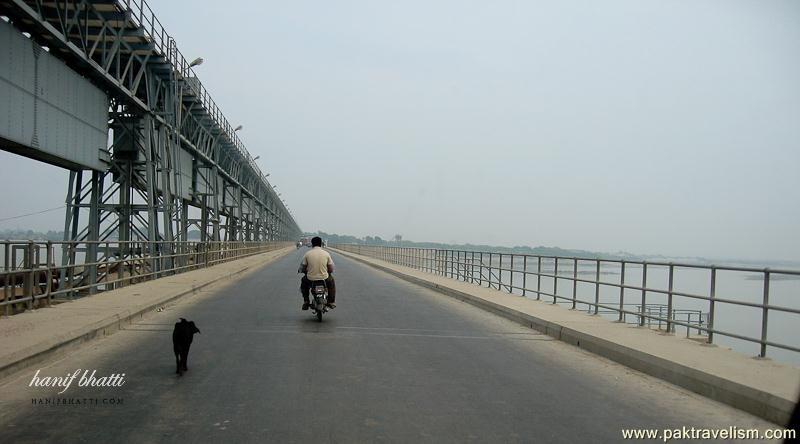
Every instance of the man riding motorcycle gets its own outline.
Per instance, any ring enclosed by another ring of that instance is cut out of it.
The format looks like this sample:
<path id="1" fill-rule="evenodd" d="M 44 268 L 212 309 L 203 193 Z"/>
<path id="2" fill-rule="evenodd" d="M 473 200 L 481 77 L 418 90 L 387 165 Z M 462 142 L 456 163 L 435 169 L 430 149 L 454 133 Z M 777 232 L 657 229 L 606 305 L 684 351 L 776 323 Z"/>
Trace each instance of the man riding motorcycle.
<path id="1" fill-rule="evenodd" d="M 300 289 L 302 294 L 303 300 L 302 310 L 309 310 L 309 299 L 310 289 L 313 281 L 324 281 L 328 290 L 327 304 L 330 309 L 335 308 L 335 282 L 332 275 L 333 271 L 333 262 L 329 253 L 321 248 L 322 244 L 322 240 L 319 236 L 311 239 L 312 249 L 305 253 L 298 272 L 305 274 L 301 279 L 301 285 Z"/>

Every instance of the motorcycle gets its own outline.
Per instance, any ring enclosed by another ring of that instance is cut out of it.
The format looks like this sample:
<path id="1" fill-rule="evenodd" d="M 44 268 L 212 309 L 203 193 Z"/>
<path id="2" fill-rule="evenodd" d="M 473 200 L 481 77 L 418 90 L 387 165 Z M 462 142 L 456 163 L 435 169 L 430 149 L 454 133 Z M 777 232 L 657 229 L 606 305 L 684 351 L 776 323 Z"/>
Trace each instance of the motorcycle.
<path id="1" fill-rule="evenodd" d="M 328 290 L 325 281 L 313 281 L 311 288 L 311 296 L 314 298 L 311 302 L 310 307 L 314 315 L 316 315 L 318 321 L 321 322 L 323 314 L 329 311 L 329 307 L 327 304 Z"/>

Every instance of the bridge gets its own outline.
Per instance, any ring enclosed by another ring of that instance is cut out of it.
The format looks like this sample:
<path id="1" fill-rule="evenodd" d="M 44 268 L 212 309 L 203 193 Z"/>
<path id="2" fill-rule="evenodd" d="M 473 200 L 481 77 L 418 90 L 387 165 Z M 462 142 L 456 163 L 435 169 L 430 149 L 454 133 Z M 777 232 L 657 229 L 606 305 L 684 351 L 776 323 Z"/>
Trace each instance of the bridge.
<path id="1" fill-rule="evenodd" d="M 188 61 L 144 0 L 84 0 L 52 1 L 0 0 L 0 149 L 69 170 L 62 241 L 10 240 L 0 242 L 3 293 L 0 323 L 0 420 L 5 438 L 13 442 L 126 440 L 131 441 L 532 442 L 619 441 L 625 430 L 730 429 L 769 431 L 787 424 L 800 388 L 800 369 L 764 358 L 797 355 L 800 345 L 780 332 L 796 332 L 798 306 L 783 303 L 775 282 L 797 279 L 799 271 L 387 246 L 333 245 L 340 305 L 320 323 L 301 310 L 296 269 L 303 252 L 293 246 L 303 231 L 192 69 L 203 60 Z M 170 333 L 177 318 L 195 320 L 202 333 L 195 337 L 187 375 L 175 377 Z M 99 377 L 125 374 L 121 385 L 37 387 L 36 378 L 63 377 L 79 369 L 95 371 Z M 733 274 L 754 281 L 754 292 L 739 299 L 721 277 Z M 746 326 L 731 317 L 730 307 L 755 310 Z M 681 287 L 691 273 L 701 273 L 702 291 Z M 713 345 L 737 341 L 736 352 Z M 200 232 L 197 241 L 189 238 L 191 228 Z"/>
<path id="2" fill-rule="evenodd" d="M 468 439 L 480 442 L 573 442 L 577 440 L 620 441 L 622 428 L 736 427 L 766 429 L 779 426 L 596 356 L 543 333 L 374 268 L 338 250 L 334 252 L 340 305 L 320 322 L 300 309 L 296 268 L 304 251 L 290 248 L 200 270 L 195 286 L 216 275 L 229 276 L 242 261 L 251 268 L 231 280 L 227 278 L 170 304 L 166 303 L 121 326 L 118 332 L 62 357 L 39 362 L 12 376 L 3 388 L 0 420 L 7 436 L 17 442 L 41 442 L 71 436 L 97 442 L 113 435 L 132 441 L 215 441 L 460 442 Z M 65 305 L 100 304 L 100 309 L 137 311 L 128 304 L 142 301 L 133 294 L 171 296 L 176 284 L 199 272 L 187 272 L 37 311 L 31 315 L 47 316 Z M 38 368 L 41 376 L 65 375 L 78 369 L 96 369 L 102 376 L 125 372 L 126 384 L 121 387 L 72 387 L 57 397 L 54 390 L 27 386 Z M 199 327 L 189 359 L 189 371 L 179 379 L 174 373 L 170 331 L 178 316 L 195 321 Z M 97 399 L 99 405 L 41 406 L 55 398 Z M 41 331 L 27 331 L 27 338 L 63 332 L 52 318 L 42 320 Z M 124 299 L 115 303 L 90 300 L 119 294 Z M 22 314 L 2 321 L 22 320 Z M 102 402 L 121 402 L 116 407 Z"/>
<path id="3" fill-rule="evenodd" d="M 3 52 L 2 61 L 3 106 L 0 110 L 2 149 L 71 170 L 67 186 L 62 263 L 74 263 L 76 255 L 85 255 L 85 263 L 94 264 L 109 254 L 118 260 L 132 259 L 142 249 L 166 256 L 164 263 L 152 262 L 153 267 L 173 265 L 170 256 L 182 247 L 176 242 L 187 242 L 190 227 L 198 228 L 201 241 L 220 242 L 295 239 L 300 233 L 297 223 L 271 185 L 194 72 L 201 59 L 188 62 L 145 1 L 107 2 L 85 1 L 49 2 L 4 1 L 0 6 L 5 19 L 0 24 Z M 92 264 L 86 270 L 89 286 L 101 278 Z M 102 241 L 115 240 L 119 248 L 103 250 Z"/>

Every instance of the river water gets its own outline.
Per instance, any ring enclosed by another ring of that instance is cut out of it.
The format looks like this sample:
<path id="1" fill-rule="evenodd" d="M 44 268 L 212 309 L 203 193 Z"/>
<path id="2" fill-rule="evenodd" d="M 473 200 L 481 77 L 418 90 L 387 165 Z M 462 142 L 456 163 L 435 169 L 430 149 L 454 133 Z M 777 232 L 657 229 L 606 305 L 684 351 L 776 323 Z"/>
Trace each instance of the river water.
<path id="1" fill-rule="evenodd" d="M 764 273 L 717 270 L 716 275 L 715 298 L 762 304 L 764 295 Z M 716 301 L 714 309 L 714 329 L 754 338 L 761 338 L 763 309 Z M 767 339 L 772 342 L 799 347 L 800 327 L 800 314 L 769 310 L 767 326 Z M 770 274 L 769 305 L 800 309 L 800 276 Z M 711 270 L 676 267 L 673 272 L 673 291 L 708 297 L 711 290 Z M 752 356 L 757 356 L 760 350 L 760 344 L 715 333 L 713 343 Z M 669 266 L 648 265 L 646 288 L 667 291 L 669 287 Z M 710 312 L 710 301 L 683 296 L 673 295 L 673 308 L 677 310 L 698 310 L 703 313 Z M 800 366 L 800 353 L 769 346 L 766 355 L 771 359 Z M 621 277 L 621 265 L 614 263 L 600 265 L 600 281 L 619 285 Z M 599 294 L 600 304 L 618 307 L 620 302 L 620 288 L 601 284 Z M 636 264 L 625 264 L 625 284 L 641 288 L 643 266 Z M 594 302 L 596 287 L 594 283 L 579 282 L 575 288 L 576 299 Z M 635 311 L 642 301 L 642 290 L 625 289 L 623 296 L 626 310 Z M 578 278 L 594 281 L 597 272 L 595 263 L 578 264 Z M 572 299 L 573 285 L 571 280 L 559 279 L 556 295 Z M 655 292 L 645 292 L 645 304 L 667 304 L 669 295 Z M 573 261 L 560 260 L 558 275 L 568 279 L 573 276 Z M 553 293 L 553 278 L 542 277 L 540 287 L 546 293 Z M 515 264 L 514 285 L 522 287 L 522 267 Z M 528 274 L 525 288 L 535 290 L 538 283 L 535 275 Z M 618 319 L 618 313 L 605 312 L 600 315 L 614 320 Z M 508 285 L 511 281 L 510 272 L 505 272 L 502 281 Z M 543 268 L 544 274 L 553 274 L 553 265 L 551 261 L 548 268 Z M 676 326 L 676 334 L 686 334 L 686 327 Z M 589 310 L 593 308 L 586 304 L 577 304 L 577 309 Z M 637 316 L 626 314 L 626 321 L 635 323 Z M 571 301 L 562 301 L 560 305 L 571 307 Z M 536 298 L 536 293 L 527 292 L 527 297 Z M 537 264 L 532 267 L 529 263 L 528 270 L 535 271 Z M 522 289 L 516 289 L 513 293 L 522 294 Z M 698 331 L 690 331 L 693 336 Z"/>
<path id="2" fill-rule="evenodd" d="M 761 304 L 764 297 L 764 272 L 716 270 L 715 298 Z M 757 339 L 761 337 L 763 309 L 716 301 L 714 309 L 714 329 Z M 503 255 L 501 283 L 511 285 L 513 280 L 513 294 L 522 295 L 524 285 L 526 297 L 536 299 L 537 286 L 542 293 L 553 294 L 554 278 L 545 276 L 537 279 L 538 260 L 534 257 L 528 257 L 527 267 L 528 275 L 523 282 L 524 268 L 522 257 L 514 257 L 513 273 L 506 271 L 512 267 L 509 255 Z M 767 341 L 800 348 L 800 314 L 783 312 L 772 309 L 768 313 Z M 800 276 L 771 273 L 769 287 L 769 305 L 800 310 Z M 711 270 L 675 266 L 673 273 L 673 291 L 706 297 L 711 295 Z M 599 304 L 618 308 L 620 303 L 620 288 L 604 284 L 620 284 L 622 272 L 620 263 L 601 263 L 600 272 Z M 564 299 L 557 299 L 557 303 L 566 308 L 572 307 L 574 264 L 571 258 L 559 258 L 556 294 Z M 578 282 L 574 288 L 576 299 L 594 303 L 596 288 L 594 283 L 597 271 L 595 262 L 578 261 L 577 278 L 593 282 Z M 760 344 L 715 333 L 713 343 L 753 357 L 760 353 Z M 667 291 L 669 287 L 669 266 L 648 264 L 646 289 Z M 705 315 L 710 312 L 710 301 L 673 294 L 673 309 L 678 310 L 697 310 Z M 768 345 L 767 358 L 800 367 L 800 353 Z M 623 295 L 624 310 L 637 312 L 642 302 L 642 290 L 625 288 Z M 642 287 L 642 265 L 625 263 L 625 285 Z M 669 295 L 647 290 L 645 297 L 645 305 L 667 304 Z M 553 259 L 542 259 L 541 274 L 553 275 L 554 263 Z M 500 265 L 499 255 L 493 255 L 491 262 L 494 272 L 493 283 L 498 282 L 497 269 Z M 600 316 L 617 321 L 619 314 L 600 307 Z M 593 305 L 578 302 L 575 309 L 592 312 Z M 676 335 L 687 335 L 686 327 L 676 326 Z M 633 323 L 638 320 L 638 316 L 625 314 L 626 322 Z M 737 264 L 718 263 L 714 265 L 747 268 Z M 487 267 L 490 263 L 488 254 L 484 253 L 483 262 Z M 552 301 L 552 296 L 540 295 L 543 300 Z M 461 276 L 471 267 L 462 265 Z M 484 267 L 483 285 L 486 286 L 487 273 Z M 698 330 L 690 330 L 691 337 L 697 337 Z M 473 276 L 477 284 L 477 264 Z M 686 315 L 682 314 L 676 319 L 684 321 Z M 509 290 L 504 286 L 502 292 Z"/>

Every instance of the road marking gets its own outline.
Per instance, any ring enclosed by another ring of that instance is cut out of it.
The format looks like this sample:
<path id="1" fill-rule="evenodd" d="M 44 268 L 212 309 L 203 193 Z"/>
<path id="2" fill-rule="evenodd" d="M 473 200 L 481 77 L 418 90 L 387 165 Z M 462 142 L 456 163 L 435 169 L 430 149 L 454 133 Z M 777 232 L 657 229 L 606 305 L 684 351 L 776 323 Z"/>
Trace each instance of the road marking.
<path id="1" fill-rule="evenodd" d="M 545 335 L 534 333 L 500 332 L 493 332 L 482 334 L 449 330 L 441 331 L 426 329 L 375 328 L 365 327 L 339 327 L 312 329 L 294 326 L 275 326 L 275 328 L 240 330 L 249 333 L 286 334 L 317 334 L 321 333 L 334 334 L 338 332 L 356 336 L 360 335 L 375 336 L 418 337 L 453 339 L 501 339 L 547 341 L 553 341 L 554 339 Z"/>
<path id="2" fill-rule="evenodd" d="M 225 328 L 216 330 L 238 331 L 250 333 L 275 333 L 282 334 L 311 333 L 315 334 L 340 332 L 352 335 L 426 337 L 460 339 L 504 339 L 549 341 L 554 340 L 548 336 L 535 332 L 497 332 L 477 333 L 467 332 L 460 330 L 446 330 L 379 327 L 344 326 L 328 327 L 320 325 L 313 329 L 296 325 L 272 325 L 259 329 L 248 329 L 244 330 Z M 123 329 L 127 331 L 140 331 L 167 332 L 173 330 L 170 328 L 138 328 L 142 326 L 171 326 L 171 324 L 135 324 Z"/>

